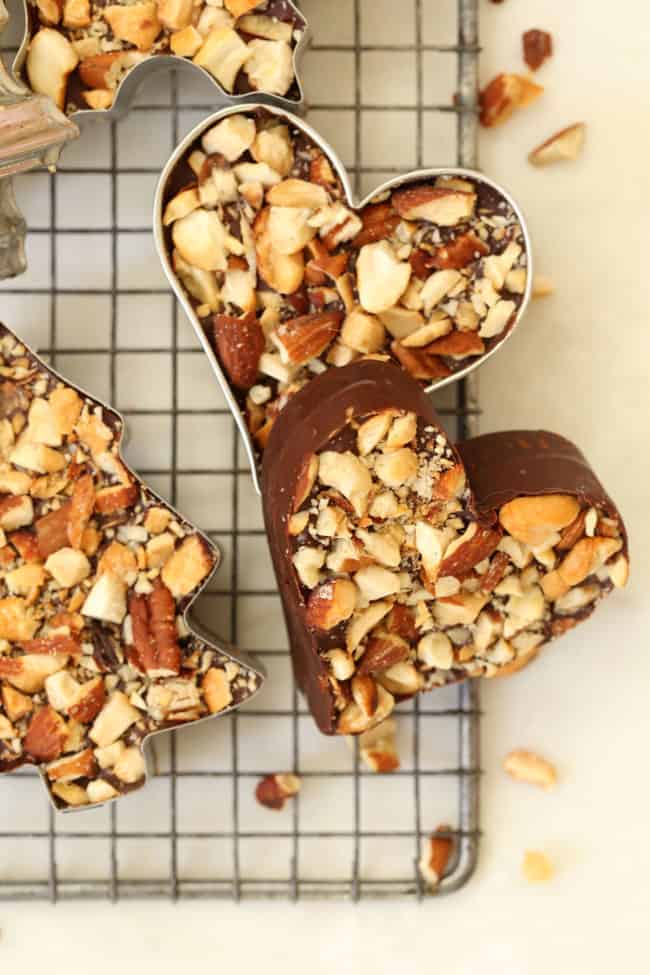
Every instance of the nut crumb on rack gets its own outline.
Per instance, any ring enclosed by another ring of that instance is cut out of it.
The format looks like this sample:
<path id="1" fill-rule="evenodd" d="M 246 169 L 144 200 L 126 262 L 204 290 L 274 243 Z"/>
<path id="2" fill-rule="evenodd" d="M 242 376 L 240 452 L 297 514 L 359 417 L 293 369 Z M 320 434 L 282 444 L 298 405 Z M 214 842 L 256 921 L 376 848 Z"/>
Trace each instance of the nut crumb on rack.
<path id="1" fill-rule="evenodd" d="M 293 773 L 277 773 L 267 776 L 258 783 L 255 794 L 258 803 L 270 809 L 277 810 L 283 809 L 288 798 L 292 798 L 299 793 L 301 786 L 301 779 Z"/>
<path id="2" fill-rule="evenodd" d="M 170 174 L 162 217 L 169 263 L 196 312 L 240 404 L 257 451 L 264 451 L 274 420 L 291 395 L 328 367 L 340 367 L 366 356 L 390 356 L 425 386 L 453 375 L 493 349 L 513 328 L 526 291 L 528 255 L 522 227 L 506 198 L 485 182 L 452 176 L 398 186 L 357 212 L 348 205 L 340 177 L 319 147 L 288 120 L 259 108 L 227 116 L 205 131 Z"/>
<path id="3" fill-rule="evenodd" d="M 119 453 L 122 429 L 120 418 L 45 368 L 5 327 L 0 328 L 0 690 L 0 773 L 28 763 L 39 766 L 58 808 L 98 804 L 142 785 L 145 774 L 142 744 L 150 733 L 212 715 L 236 705 L 257 687 L 259 677 L 186 629 L 184 611 L 216 567 L 218 552 L 202 535 L 163 504 L 124 464 Z"/>
<path id="4" fill-rule="evenodd" d="M 436 888 L 444 876 L 454 848 L 455 841 L 453 835 L 443 835 L 452 833 L 451 827 L 447 825 L 440 825 L 434 833 L 424 841 L 418 868 L 423 881 L 430 889 Z"/>
<path id="5" fill-rule="evenodd" d="M 134 0 L 120 0 L 107 4 L 100 0 L 29 0 L 30 41 L 25 64 L 26 77 L 33 91 L 51 96 L 59 108 L 70 113 L 85 109 L 110 109 L 123 80 L 134 67 L 155 56 L 169 54 L 190 59 L 215 79 L 224 91 L 236 95 L 256 91 L 299 100 L 299 92 L 294 73 L 294 50 L 306 28 L 305 20 L 289 0 Z"/>

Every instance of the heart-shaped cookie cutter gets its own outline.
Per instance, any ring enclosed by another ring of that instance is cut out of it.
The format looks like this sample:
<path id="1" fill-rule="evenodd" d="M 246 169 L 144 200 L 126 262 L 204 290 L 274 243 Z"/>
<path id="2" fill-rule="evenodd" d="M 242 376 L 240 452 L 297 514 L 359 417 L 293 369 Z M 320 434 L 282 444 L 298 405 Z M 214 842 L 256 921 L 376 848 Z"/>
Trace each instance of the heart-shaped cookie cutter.
<path id="1" fill-rule="evenodd" d="M 226 667 L 236 665 L 241 672 L 232 679 L 245 681 L 245 692 L 239 684 L 231 696 L 231 702 L 221 709 L 198 718 L 177 722 L 151 719 L 152 725 L 160 725 L 147 732 L 136 742 L 145 762 L 144 776 L 109 799 L 91 801 L 91 808 L 108 801 L 114 801 L 146 784 L 147 776 L 145 743 L 152 737 L 169 731 L 171 727 L 185 727 L 220 717 L 235 710 L 258 694 L 265 681 L 265 670 L 251 655 L 218 638 L 191 615 L 192 606 L 209 584 L 221 561 L 221 552 L 217 545 L 165 500 L 158 495 L 128 465 L 123 458 L 122 449 L 126 436 L 125 422 L 120 413 L 67 380 L 48 365 L 9 328 L 0 323 L 0 343 L 11 343 L 16 355 L 28 358 L 38 372 L 39 378 L 45 377 L 75 392 L 86 403 L 102 410 L 101 416 L 108 428 L 114 431 L 114 440 L 119 449 L 117 457 L 124 470 L 140 490 L 140 504 L 145 499 L 147 509 L 154 507 L 168 512 L 178 529 L 187 533 L 184 538 L 198 538 L 210 564 L 205 577 L 184 596 L 178 598 L 176 609 L 188 636 L 196 641 L 194 651 L 199 653 L 214 652 L 216 656 L 210 666 Z M 37 766 L 54 808 L 60 812 L 74 812 L 90 807 L 82 805 L 61 806 L 55 802 L 46 770 L 42 763 Z M 0 775 L 27 764 L 22 757 L 0 769 Z M 149 687 L 158 686 L 153 678 Z M 108 668 L 107 676 L 114 672 Z M 0 685 L 4 678 L 0 672 Z"/>
<path id="2" fill-rule="evenodd" d="M 480 172 L 458 167 L 439 167 L 416 170 L 392 178 L 379 186 L 361 200 L 357 201 L 346 169 L 334 150 L 318 132 L 302 119 L 278 107 L 260 102 L 244 106 L 238 105 L 216 112 L 198 124 L 177 146 L 162 171 L 156 191 L 154 203 L 154 233 L 157 250 L 166 275 L 189 319 L 205 352 L 241 434 L 256 490 L 261 493 L 257 457 L 246 422 L 232 389 L 188 295 L 173 269 L 165 237 L 163 218 L 168 184 L 177 166 L 189 148 L 205 132 L 217 123 L 232 115 L 263 110 L 297 129 L 320 148 L 335 170 L 342 184 L 347 202 L 353 210 L 360 211 L 387 191 L 437 177 L 454 177 L 465 178 L 485 185 L 495 191 L 510 206 L 521 226 L 527 259 L 527 275 L 525 288 L 513 323 L 494 346 L 465 367 L 426 386 L 427 393 L 439 389 L 467 376 L 498 351 L 512 334 L 523 317 L 531 296 L 533 275 L 532 260 L 532 246 L 525 218 L 519 206 L 506 190 Z"/>
<path id="3" fill-rule="evenodd" d="M 188 71 L 198 71 L 215 87 L 217 104 L 231 105 L 270 99 L 272 103 L 283 104 L 298 113 L 306 110 L 304 94 L 299 68 L 303 55 L 311 40 L 311 33 L 306 19 L 291 0 L 278 0 L 285 13 L 293 17 L 294 31 L 299 32 L 292 49 L 293 77 L 292 86 L 285 95 L 274 94 L 261 89 L 242 92 L 231 92 L 224 88 L 210 72 L 190 59 L 170 53 L 153 54 L 131 67 L 119 82 L 111 108 L 82 108 L 68 114 L 76 120 L 92 117 L 104 117 L 115 121 L 127 112 L 140 85 L 152 74 L 175 68 Z M 16 79 L 28 84 L 25 74 L 25 65 L 31 41 L 34 35 L 30 29 L 30 0 L 22 0 L 22 9 L 25 20 L 25 30 L 22 42 L 12 63 L 11 70 Z M 269 11 L 257 11 L 266 15 Z M 257 13 L 253 7 L 251 14 Z"/>
<path id="4" fill-rule="evenodd" d="M 8 73 L 0 58 L 0 279 L 17 275 L 27 269 L 24 248 L 26 225 L 14 198 L 12 176 L 39 167 L 54 168 L 64 144 L 80 135 L 77 126 L 53 105 L 49 98 L 33 94 L 21 83 Z M 0 0 L 0 34 L 8 21 L 8 15 L 4 3 Z"/>

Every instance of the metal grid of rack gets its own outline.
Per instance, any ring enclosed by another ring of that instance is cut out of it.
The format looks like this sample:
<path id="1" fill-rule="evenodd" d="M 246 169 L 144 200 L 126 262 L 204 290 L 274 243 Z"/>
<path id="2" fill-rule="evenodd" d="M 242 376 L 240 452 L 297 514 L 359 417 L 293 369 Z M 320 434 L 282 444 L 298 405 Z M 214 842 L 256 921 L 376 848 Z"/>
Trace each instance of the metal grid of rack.
<path id="1" fill-rule="evenodd" d="M 195 75 L 159 76 L 141 95 L 124 122 L 92 125 L 66 153 L 59 175 L 26 175 L 16 187 L 30 224 L 28 275 L 0 286 L 0 316 L 69 377 L 124 412 L 131 432 L 129 459 L 154 487 L 216 538 L 225 557 L 212 589 L 201 599 L 197 614 L 212 629 L 258 655 L 268 668 L 268 685 L 256 701 L 228 719 L 170 734 L 157 741 L 149 766 L 154 772 L 144 792 L 103 809 L 60 816 L 48 810 L 40 780 L 26 769 L 0 780 L 0 900 L 152 897 L 185 898 L 426 896 L 416 865 L 423 841 L 443 822 L 456 836 L 454 858 L 439 892 L 455 890 L 471 876 L 478 845 L 478 693 L 475 683 L 443 689 L 398 709 L 400 770 L 388 776 L 369 773 L 346 742 L 319 737 L 292 683 L 279 604 L 273 585 L 259 510 L 233 424 L 191 331 L 157 269 L 146 208 L 162 161 L 182 134 L 213 108 L 213 91 Z M 303 65 L 313 124 L 338 148 L 361 194 L 391 173 L 425 165 L 476 165 L 477 0 L 372 0 L 305 0 L 303 5 L 316 39 Z M 446 389 L 435 400 L 452 436 L 473 433 L 478 412 L 473 380 Z M 260 776 L 291 768 L 303 778 L 302 793 L 279 814 L 258 807 L 252 794 Z"/>

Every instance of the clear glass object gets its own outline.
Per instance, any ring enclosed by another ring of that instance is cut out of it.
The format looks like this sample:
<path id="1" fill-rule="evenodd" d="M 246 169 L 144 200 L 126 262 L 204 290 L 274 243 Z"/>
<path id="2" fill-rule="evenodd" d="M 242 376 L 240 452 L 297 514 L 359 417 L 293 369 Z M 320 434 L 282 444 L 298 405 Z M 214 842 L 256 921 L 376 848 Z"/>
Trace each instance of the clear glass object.
<path id="1" fill-rule="evenodd" d="M 80 134 L 77 126 L 58 110 L 48 97 L 32 94 L 8 72 L 0 59 L 0 279 L 23 273 L 26 267 L 24 241 L 27 226 L 17 206 L 13 192 L 12 175 L 39 167 L 55 169 L 62 147 Z M 7 23 L 8 15 L 4 2 L 0 0 L 0 34 Z"/>

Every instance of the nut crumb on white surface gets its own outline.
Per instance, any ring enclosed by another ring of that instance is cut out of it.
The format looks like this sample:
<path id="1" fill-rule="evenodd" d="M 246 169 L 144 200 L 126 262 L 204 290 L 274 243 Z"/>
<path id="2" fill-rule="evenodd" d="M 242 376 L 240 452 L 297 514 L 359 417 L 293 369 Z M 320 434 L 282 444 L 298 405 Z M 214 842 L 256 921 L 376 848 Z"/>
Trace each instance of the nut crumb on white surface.
<path id="1" fill-rule="evenodd" d="M 541 787 L 547 791 L 550 791 L 556 786 L 557 776 L 555 768 L 550 762 L 533 752 L 521 749 L 510 752 L 503 762 L 505 771 L 514 779 Z"/>
<path id="2" fill-rule="evenodd" d="M 543 852 L 530 850 L 525 852 L 522 864 L 522 871 L 525 878 L 530 884 L 543 884 L 552 880 L 555 874 L 555 868 L 549 857 Z"/>

